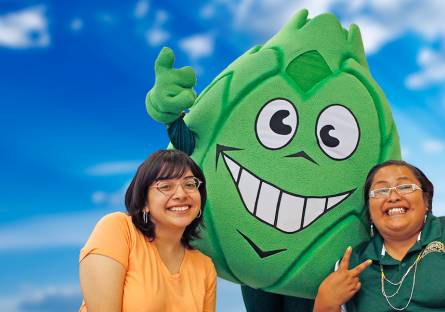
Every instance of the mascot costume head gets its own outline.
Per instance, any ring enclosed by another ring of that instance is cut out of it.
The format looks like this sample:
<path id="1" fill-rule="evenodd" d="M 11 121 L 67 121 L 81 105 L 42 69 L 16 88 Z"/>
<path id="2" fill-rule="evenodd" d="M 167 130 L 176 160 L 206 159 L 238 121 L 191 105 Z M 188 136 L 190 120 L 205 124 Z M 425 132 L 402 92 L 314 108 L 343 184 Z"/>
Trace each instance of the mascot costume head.
<path id="1" fill-rule="evenodd" d="M 376 164 L 391 159 L 401 159 L 398 134 L 388 103 L 383 93 L 371 76 L 365 56 L 359 28 L 353 24 L 347 32 L 333 14 L 322 14 L 312 19 L 307 18 L 308 10 L 301 10 L 272 38 L 262 46 L 256 46 L 237 59 L 208 86 L 196 100 L 193 89 L 196 79 L 192 68 L 173 69 L 174 55 L 170 49 L 164 47 L 156 62 L 156 84 L 146 97 L 147 110 L 154 119 L 167 123 L 181 122 L 172 136 L 182 138 L 173 146 L 187 151 L 205 173 L 208 185 L 208 197 L 205 219 L 207 227 L 203 240 L 197 242 L 198 249 L 212 258 L 219 276 L 229 281 L 280 294 L 310 298 L 315 298 L 318 287 L 348 246 L 354 246 L 369 238 L 369 228 L 365 216 L 362 189 L 368 171 Z M 190 107 L 190 112 L 182 119 L 181 112 Z"/>

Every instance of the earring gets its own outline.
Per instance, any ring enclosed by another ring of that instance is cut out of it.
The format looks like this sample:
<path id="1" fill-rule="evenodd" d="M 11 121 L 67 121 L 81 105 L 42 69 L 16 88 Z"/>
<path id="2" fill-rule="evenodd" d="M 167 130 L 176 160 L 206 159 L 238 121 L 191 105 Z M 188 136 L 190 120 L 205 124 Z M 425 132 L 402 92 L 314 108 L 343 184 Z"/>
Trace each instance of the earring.
<path id="1" fill-rule="evenodd" d="M 425 224 L 427 219 L 427 214 L 425 214 L 424 221 Z"/>
<path id="2" fill-rule="evenodd" d="M 370 231 L 371 237 L 374 237 L 374 228 L 373 230 L 374 224 L 372 220 L 371 221 Z"/>
<path id="3" fill-rule="evenodd" d="M 147 214 L 148 213 L 144 211 L 143 213 L 143 217 L 144 223 L 147 223 L 148 219 Z"/>
<path id="4" fill-rule="evenodd" d="M 202 213 L 201 209 L 200 209 L 198 214 L 196 218 L 199 218 L 200 217 Z"/>

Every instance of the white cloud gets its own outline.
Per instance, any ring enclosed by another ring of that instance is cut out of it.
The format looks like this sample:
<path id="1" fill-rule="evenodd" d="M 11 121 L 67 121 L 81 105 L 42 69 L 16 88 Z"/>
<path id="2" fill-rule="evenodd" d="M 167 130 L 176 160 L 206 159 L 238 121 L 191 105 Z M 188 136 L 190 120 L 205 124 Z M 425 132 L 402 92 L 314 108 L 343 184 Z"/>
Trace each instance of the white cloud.
<path id="1" fill-rule="evenodd" d="M 0 224 L 0 251 L 11 250 L 26 250 L 52 247 L 71 246 L 77 246 L 82 247 L 88 239 L 97 222 L 106 214 L 117 211 L 116 209 L 96 209 L 87 211 L 63 213 L 33 216 L 6 223 Z"/>
<path id="2" fill-rule="evenodd" d="M 398 27 L 394 27 L 393 29 L 389 30 L 386 25 L 383 24 L 369 16 L 361 16 L 346 24 L 349 26 L 352 23 L 359 25 L 363 40 L 364 47 L 367 55 L 371 55 L 377 53 L 382 47 L 384 45 L 399 35 L 402 31 L 402 29 Z M 347 25 L 343 25 L 344 27 Z"/>
<path id="3" fill-rule="evenodd" d="M 182 51 L 185 52 L 192 61 L 196 61 L 205 57 L 212 56 L 214 49 L 214 34 L 197 34 L 192 36 L 184 38 L 179 41 L 179 46 Z"/>
<path id="4" fill-rule="evenodd" d="M 40 5 L 38 6 L 32 7 L 0 16 L 0 46 L 15 49 L 23 49 L 39 47 L 41 48 L 49 46 L 50 42 L 50 36 L 48 30 L 48 21 L 45 15 L 46 6 Z"/>
<path id="5" fill-rule="evenodd" d="M 445 150 L 445 146 L 444 142 L 435 140 L 429 140 L 424 142 L 423 141 L 422 147 L 423 151 L 427 153 L 439 153 Z"/>
<path id="6" fill-rule="evenodd" d="M 136 4 L 134 12 L 134 16 L 139 19 L 140 19 L 144 18 L 147 14 L 149 10 L 149 2 L 146 0 L 139 0 Z"/>
<path id="7" fill-rule="evenodd" d="M 406 77 L 405 82 L 406 87 L 413 90 L 425 88 L 430 86 L 433 84 L 443 82 L 445 79 L 445 50 L 437 52 L 429 48 L 423 48 L 419 53 L 417 57 L 417 62 L 421 70 Z"/>
<path id="8" fill-rule="evenodd" d="M 81 19 L 77 18 L 75 19 L 71 22 L 71 29 L 75 31 L 76 31 L 80 30 L 83 26 L 83 21 Z"/>
<path id="9" fill-rule="evenodd" d="M 95 176 L 107 176 L 127 174 L 134 174 L 139 166 L 143 161 L 117 161 L 113 162 L 106 162 L 97 164 L 90 167 L 85 170 L 85 174 Z"/>
<path id="10" fill-rule="evenodd" d="M 147 41 L 150 46 L 155 47 L 159 46 L 166 42 L 170 37 L 170 33 L 164 30 L 160 29 L 151 29 L 147 31 L 145 36 Z"/>
<path id="11" fill-rule="evenodd" d="M 445 1 L 441 0 L 339 0 L 321 0 L 317 1 L 307 0 L 260 0 L 256 1 L 248 0 L 214 0 L 201 8 L 201 16 L 208 18 L 214 17 L 222 7 L 233 15 L 232 25 L 237 31 L 241 30 L 249 32 L 256 36 L 259 44 L 263 43 L 279 31 L 282 26 L 299 10 L 305 8 L 309 10 L 309 17 L 313 17 L 322 13 L 331 11 L 335 8 L 344 28 L 348 28 L 351 23 L 357 24 L 361 29 L 365 51 L 368 56 L 376 53 L 387 44 L 409 34 L 415 34 L 424 38 L 425 42 L 423 49 L 427 49 L 434 42 L 439 42 L 445 47 L 445 26 L 443 14 L 445 10 Z M 434 61 L 420 64 L 420 71 L 409 76 L 406 81 L 407 87 L 414 89 L 429 87 L 433 84 L 445 82 L 445 50 L 434 54 Z M 418 59 L 423 59 L 421 54 Z"/>
<path id="12" fill-rule="evenodd" d="M 79 285 L 58 285 L 42 287 L 38 287 L 33 285 L 23 285 L 16 294 L 7 296 L 0 296 L 0 311 L 14 312 L 37 311 L 53 311 L 62 309 L 65 311 L 75 311 L 72 309 L 79 309 L 82 302 L 82 294 Z"/>
<path id="13" fill-rule="evenodd" d="M 372 41 L 367 43 L 368 38 L 364 37 L 365 45 L 370 47 L 375 52 L 390 41 L 396 39 L 410 31 L 417 33 L 428 39 L 445 37 L 445 23 L 443 23 L 443 13 L 445 9 L 445 0 L 391 0 L 321 0 L 317 1 L 307 0 L 296 1 L 292 0 L 240 0 L 214 0 L 201 8 L 201 15 L 214 16 L 215 7 L 224 6 L 233 16 L 233 25 L 239 28 L 247 29 L 256 33 L 266 31 L 266 35 L 274 34 L 300 9 L 305 8 L 309 10 L 309 17 L 313 17 L 322 13 L 330 12 L 333 8 L 337 8 L 338 16 L 345 27 L 352 23 L 357 23 L 363 32 L 370 33 L 377 29 L 379 33 L 379 37 L 368 39 Z M 381 33 L 383 28 L 386 33 Z"/>
<path id="14" fill-rule="evenodd" d="M 216 0 L 212 2 L 213 6 L 209 4 L 202 8 L 201 15 L 207 15 L 212 16 L 216 10 L 215 8 L 223 6 L 233 15 L 232 25 L 237 31 L 241 30 L 253 33 L 263 40 L 267 40 L 279 31 L 280 28 L 298 11 L 303 8 L 307 8 L 311 17 L 323 13 L 328 12 L 330 7 L 333 2 L 339 2 L 336 0 L 317 0 L 319 1 L 303 0 L 298 1 L 290 0 L 261 0 L 257 1 L 251 0 L 228 0 L 224 1 Z"/>
<path id="15" fill-rule="evenodd" d="M 166 42 L 170 37 L 170 33 L 162 28 L 162 25 L 168 20 L 169 16 L 167 12 L 163 10 L 158 10 L 155 17 L 155 21 L 152 27 L 145 32 L 145 37 L 147 42 L 150 46 L 155 47 L 159 46 Z"/>
<path id="16" fill-rule="evenodd" d="M 205 19 L 209 19 L 213 17 L 215 17 L 214 16 L 216 12 L 215 8 L 211 3 L 207 3 L 206 5 L 201 8 L 199 14 L 201 18 Z"/>
<path id="17" fill-rule="evenodd" d="M 122 188 L 114 192 L 110 192 L 98 191 L 94 192 L 91 197 L 92 202 L 96 205 L 106 205 L 109 207 L 114 207 L 118 208 L 122 207 L 123 204 L 125 199 L 125 194 L 128 187 L 131 181 L 127 181 Z"/>

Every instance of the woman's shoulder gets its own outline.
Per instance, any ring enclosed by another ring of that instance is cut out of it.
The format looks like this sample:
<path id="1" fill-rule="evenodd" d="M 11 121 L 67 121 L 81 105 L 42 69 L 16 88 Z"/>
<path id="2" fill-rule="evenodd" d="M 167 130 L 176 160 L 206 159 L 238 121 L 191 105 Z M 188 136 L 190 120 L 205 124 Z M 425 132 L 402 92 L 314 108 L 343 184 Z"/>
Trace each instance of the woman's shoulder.
<path id="1" fill-rule="evenodd" d="M 124 223 L 130 221 L 131 221 L 131 217 L 126 213 L 120 212 L 116 212 L 108 214 L 104 216 L 103 216 L 99 222 L 104 223 Z"/>
<path id="2" fill-rule="evenodd" d="M 439 216 L 441 217 L 436 217 L 439 221 L 441 228 L 441 240 L 444 241 L 445 239 L 445 216 Z"/>
<path id="3" fill-rule="evenodd" d="M 438 221 L 441 223 L 442 229 L 445 228 L 445 216 L 441 216 L 439 217 L 435 217 L 440 220 Z"/>
<path id="4" fill-rule="evenodd" d="M 100 219 L 96 226 L 96 228 L 104 230 L 108 228 L 112 228 L 113 230 L 120 229 L 124 231 L 128 231 L 132 226 L 132 222 L 131 218 L 128 214 L 121 212 L 115 212 L 107 215 L 106 215 Z"/>
<path id="5" fill-rule="evenodd" d="M 112 212 L 114 213 L 110 213 L 104 216 L 101 220 L 105 219 L 106 220 L 110 220 L 110 222 L 115 221 L 113 222 L 118 222 L 120 219 L 120 221 L 128 219 L 131 220 L 131 217 L 127 214 L 129 213 L 119 212 Z"/>

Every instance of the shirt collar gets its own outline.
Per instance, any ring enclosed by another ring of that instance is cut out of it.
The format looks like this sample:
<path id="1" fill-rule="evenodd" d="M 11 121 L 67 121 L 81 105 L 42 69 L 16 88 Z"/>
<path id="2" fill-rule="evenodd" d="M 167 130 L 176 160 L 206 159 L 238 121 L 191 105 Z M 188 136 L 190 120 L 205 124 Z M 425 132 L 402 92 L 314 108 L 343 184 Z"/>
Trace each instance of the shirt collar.
<path id="1" fill-rule="evenodd" d="M 381 256 L 384 257 L 386 253 L 386 248 L 383 242 L 382 247 Z M 421 230 L 418 235 L 417 242 L 419 242 L 421 240 L 421 236 L 422 232 Z"/>

